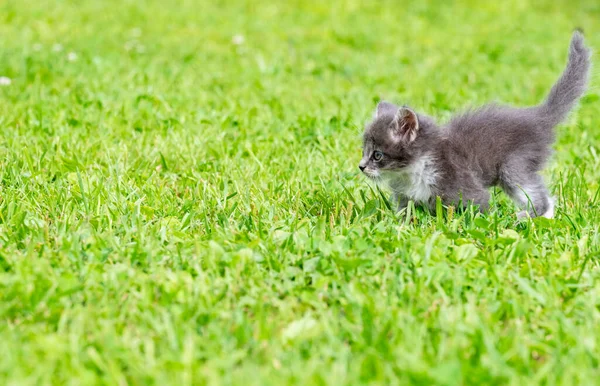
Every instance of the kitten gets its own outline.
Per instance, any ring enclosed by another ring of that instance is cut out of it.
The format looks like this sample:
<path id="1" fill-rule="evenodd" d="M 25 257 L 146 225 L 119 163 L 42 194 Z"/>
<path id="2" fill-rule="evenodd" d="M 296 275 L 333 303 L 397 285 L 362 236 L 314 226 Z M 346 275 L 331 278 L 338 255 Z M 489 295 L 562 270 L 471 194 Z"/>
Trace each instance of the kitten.
<path id="1" fill-rule="evenodd" d="M 585 91 L 590 67 L 590 50 L 585 46 L 582 34 L 575 31 L 570 44 L 568 63 L 563 73 L 543 103 L 535 107 L 517 108 L 492 104 L 457 115 L 446 125 L 438 126 L 432 118 L 414 111 L 407 107 L 399 107 L 384 101 L 378 104 L 373 121 L 367 127 L 364 134 L 363 157 L 359 165 L 360 170 L 373 180 L 386 183 L 391 189 L 400 210 L 411 200 L 435 210 L 436 195 L 447 205 L 466 204 L 470 202 L 479 206 L 481 211 L 487 210 L 490 196 L 488 187 L 499 186 L 524 210 L 518 214 L 518 218 L 541 216 L 551 218 L 554 214 L 554 200 L 549 195 L 542 178 L 539 174 L 550 154 L 554 137 L 553 128 L 563 120 Z"/>

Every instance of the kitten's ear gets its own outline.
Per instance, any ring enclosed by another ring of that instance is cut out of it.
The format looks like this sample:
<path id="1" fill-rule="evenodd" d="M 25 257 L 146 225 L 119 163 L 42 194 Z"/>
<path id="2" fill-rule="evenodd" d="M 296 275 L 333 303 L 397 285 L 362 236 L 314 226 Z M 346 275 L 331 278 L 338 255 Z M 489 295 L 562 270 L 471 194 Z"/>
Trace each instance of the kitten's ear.
<path id="1" fill-rule="evenodd" d="M 410 109 L 406 107 L 400 107 L 396 112 L 394 119 L 392 123 L 392 128 L 394 137 L 398 140 L 402 140 L 409 143 L 415 140 L 419 129 L 419 122 L 416 113 Z"/>
<path id="2" fill-rule="evenodd" d="M 380 101 L 377 106 L 376 110 L 374 114 L 374 118 L 377 118 L 383 115 L 392 115 L 397 111 L 398 107 L 395 105 L 391 103 L 384 101 Z"/>

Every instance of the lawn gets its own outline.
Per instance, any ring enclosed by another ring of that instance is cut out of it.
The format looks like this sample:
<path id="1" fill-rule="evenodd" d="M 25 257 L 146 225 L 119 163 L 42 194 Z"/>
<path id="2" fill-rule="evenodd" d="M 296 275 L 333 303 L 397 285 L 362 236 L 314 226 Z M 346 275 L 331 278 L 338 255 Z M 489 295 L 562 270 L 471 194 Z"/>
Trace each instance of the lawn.
<path id="1" fill-rule="evenodd" d="M 600 48 L 598 1 L 545 1 L 462 2 L 322 1 L 137 1 L 29 1 L 7 0 L 0 3 L 0 126 L 0 385 L 130 385 L 440 384 L 594 384 L 600 377 L 600 111 L 597 70 L 593 72 L 590 90 L 566 122 L 558 127 L 555 153 L 545 175 L 557 200 L 557 217 L 517 223 L 515 206 L 500 190 L 494 193 L 490 213 L 441 211 L 435 216 L 418 207 L 398 215 L 388 207 L 387 192 L 367 182 L 357 168 L 361 155 L 361 133 L 380 97 L 447 120 L 453 111 L 491 101 L 530 106 L 541 101 L 563 69 L 572 29 L 583 27 L 589 46 Z"/>

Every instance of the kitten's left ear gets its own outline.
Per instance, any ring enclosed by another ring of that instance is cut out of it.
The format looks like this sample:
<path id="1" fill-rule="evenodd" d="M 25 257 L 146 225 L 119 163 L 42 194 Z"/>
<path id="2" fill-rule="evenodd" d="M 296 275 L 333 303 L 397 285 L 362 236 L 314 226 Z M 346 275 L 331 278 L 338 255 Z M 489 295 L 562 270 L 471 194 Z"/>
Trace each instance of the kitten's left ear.
<path id="1" fill-rule="evenodd" d="M 374 116 L 375 119 L 380 117 L 384 115 L 391 115 L 395 113 L 397 111 L 398 107 L 395 105 L 386 101 L 380 101 L 377 106 Z"/>
<path id="2" fill-rule="evenodd" d="M 410 109 L 406 107 L 400 107 L 397 111 L 394 117 L 392 124 L 392 128 L 394 137 L 398 140 L 402 140 L 408 143 L 412 142 L 416 139 L 419 128 L 419 122 L 416 113 Z"/>

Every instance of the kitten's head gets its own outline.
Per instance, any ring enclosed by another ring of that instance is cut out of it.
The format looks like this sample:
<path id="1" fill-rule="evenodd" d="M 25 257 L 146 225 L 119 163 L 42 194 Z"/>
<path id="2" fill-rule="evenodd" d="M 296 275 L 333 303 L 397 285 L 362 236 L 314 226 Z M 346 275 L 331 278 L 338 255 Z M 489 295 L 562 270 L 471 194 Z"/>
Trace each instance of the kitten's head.
<path id="1" fill-rule="evenodd" d="M 399 107 L 387 102 L 382 101 L 378 105 L 372 122 L 367 125 L 363 139 L 363 157 L 359 165 L 360 170 L 371 179 L 379 179 L 386 171 L 399 171 L 410 165 L 420 153 L 420 145 L 418 140 L 423 126 L 429 124 L 425 120 L 421 120 L 414 111 L 406 107 Z"/>

